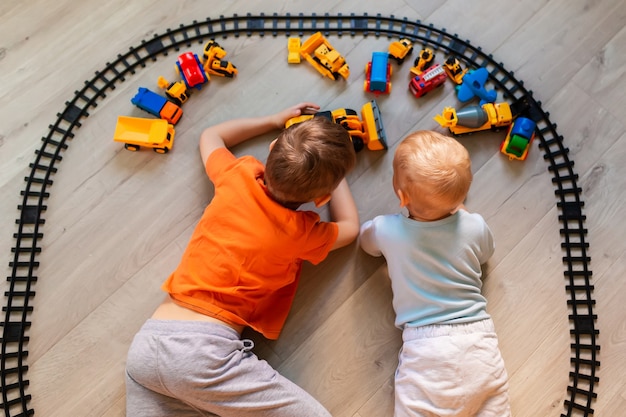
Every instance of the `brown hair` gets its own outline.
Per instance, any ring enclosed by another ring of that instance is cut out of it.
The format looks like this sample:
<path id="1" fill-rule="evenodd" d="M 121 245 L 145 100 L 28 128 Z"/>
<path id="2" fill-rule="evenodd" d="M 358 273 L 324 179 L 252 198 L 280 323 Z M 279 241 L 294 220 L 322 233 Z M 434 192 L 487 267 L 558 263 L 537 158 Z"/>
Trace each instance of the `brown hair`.
<path id="1" fill-rule="evenodd" d="M 330 193 L 336 188 L 339 183 L 356 164 L 356 155 L 350 136 L 346 129 L 324 117 L 312 117 L 312 118 L 293 125 L 281 132 L 269 154 L 266 164 L 265 181 L 270 192 L 278 200 L 283 204 L 306 203 Z"/>
<path id="2" fill-rule="evenodd" d="M 433 195 L 441 198 L 452 205 L 458 205 L 464 200 L 469 190 L 472 179 L 471 162 L 467 149 L 454 138 L 432 131 L 423 130 L 413 132 L 402 141 L 396 150 L 393 163 L 395 177 L 399 188 L 411 195 L 427 190 Z"/>

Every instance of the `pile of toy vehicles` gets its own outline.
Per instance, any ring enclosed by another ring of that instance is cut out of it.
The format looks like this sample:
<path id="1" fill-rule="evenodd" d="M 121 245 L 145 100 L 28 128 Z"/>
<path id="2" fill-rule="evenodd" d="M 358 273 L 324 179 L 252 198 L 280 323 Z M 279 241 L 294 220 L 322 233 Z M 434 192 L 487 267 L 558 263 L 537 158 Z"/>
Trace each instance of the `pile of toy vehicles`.
<path id="1" fill-rule="evenodd" d="M 183 114 L 182 106 L 189 98 L 193 88 L 200 90 L 210 79 L 210 75 L 232 78 L 237 72 L 237 68 L 231 63 L 223 59 L 227 52 L 214 40 L 210 40 L 204 46 L 201 60 L 194 52 L 185 52 L 178 56 L 175 67 L 177 73 L 181 79 L 172 83 L 160 75 L 156 83 L 165 93 L 165 97 L 145 87 L 140 87 L 130 103 L 158 119 L 153 119 L 137 117 L 119 116 L 114 135 L 114 141 L 123 143 L 126 150 L 137 151 L 144 147 L 153 149 L 155 152 L 163 154 L 169 152 L 172 148 L 175 135 L 174 125 L 178 123 Z"/>

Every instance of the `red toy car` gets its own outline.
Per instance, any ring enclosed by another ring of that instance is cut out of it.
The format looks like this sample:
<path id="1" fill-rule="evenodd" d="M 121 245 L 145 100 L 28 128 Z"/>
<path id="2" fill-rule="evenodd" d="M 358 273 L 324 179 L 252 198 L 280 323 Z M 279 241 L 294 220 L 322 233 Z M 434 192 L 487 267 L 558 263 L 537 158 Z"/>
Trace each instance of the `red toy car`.
<path id="1" fill-rule="evenodd" d="M 197 55 L 191 52 L 187 52 L 180 55 L 176 64 L 179 73 L 188 88 L 194 87 L 199 90 L 201 89 L 202 85 L 208 82 L 209 78 L 207 74 L 204 70 L 200 61 Z"/>
<path id="2" fill-rule="evenodd" d="M 414 77 L 409 84 L 409 88 L 413 95 L 418 98 L 424 95 L 435 88 L 442 85 L 446 81 L 447 76 L 442 66 L 437 64 L 427 69 L 421 74 Z"/>

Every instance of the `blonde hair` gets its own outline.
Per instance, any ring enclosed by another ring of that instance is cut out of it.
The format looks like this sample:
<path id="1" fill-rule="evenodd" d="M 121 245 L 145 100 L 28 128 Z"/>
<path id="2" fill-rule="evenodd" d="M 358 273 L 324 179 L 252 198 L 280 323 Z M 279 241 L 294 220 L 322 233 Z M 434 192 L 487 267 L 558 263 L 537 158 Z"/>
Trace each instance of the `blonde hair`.
<path id="1" fill-rule="evenodd" d="M 414 132 L 407 136 L 396 149 L 393 164 L 396 186 L 411 197 L 418 198 L 420 193 L 427 192 L 438 199 L 455 207 L 462 203 L 468 193 L 472 179 L 471 162 L 467 149 L 455 139 L 433 131 L 422 130 Z"/>
<path id="2" fill-rule="evenodd" d="M 346 129 L 324 117 L 314 117 L 310 119 L 293 125 L 281 132 L 269 154 L 266 164 L 265 179 L 268 189 L 277 200 L 284 204 L 303 204 L 331 193 L 338 185 L 341 180 L 352 170 L 356 163 L 356 154 L 349 134 Z"/>

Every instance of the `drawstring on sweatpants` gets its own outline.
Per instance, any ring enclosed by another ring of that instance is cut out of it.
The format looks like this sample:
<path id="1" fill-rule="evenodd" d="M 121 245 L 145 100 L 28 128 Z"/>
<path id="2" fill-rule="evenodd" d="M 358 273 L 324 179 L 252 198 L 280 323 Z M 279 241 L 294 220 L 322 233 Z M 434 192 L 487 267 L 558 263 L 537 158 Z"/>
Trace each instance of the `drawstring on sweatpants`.
<path id="1" fill-rule="evenodd" d="M 252 340 L 246 339 L 242 339 L 243 344 L 243 348 L 241 349 L 243 352 L 247 352 L 251 351 L 254 347 L 254 343 Z"/>

